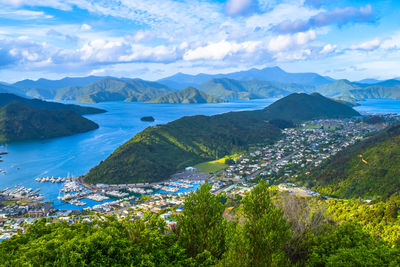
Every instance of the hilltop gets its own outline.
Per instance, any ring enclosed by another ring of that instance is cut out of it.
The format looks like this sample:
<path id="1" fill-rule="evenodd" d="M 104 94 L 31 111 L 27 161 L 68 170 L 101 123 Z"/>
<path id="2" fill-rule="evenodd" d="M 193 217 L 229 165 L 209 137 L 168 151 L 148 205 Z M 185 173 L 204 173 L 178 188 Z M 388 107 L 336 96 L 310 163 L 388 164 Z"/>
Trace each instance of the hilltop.
<path id="1" fill-rule="evenodd" d="M 309 95 L 304 93 L 294 93 L 275 102 L 263 110 L 261 116 L 270 119 L 281 119 L 296 122 L 318 119 L 337 118 L 347 118 L 356 116 L 360 116 L 360 114 L 352 108 L 347 105 L 337 101 L 330 99 L 319 94 L 315 93 Z"/>
<path id="2" fill-rule="evenodd" d="M 150 127 L 139 133 L 117 149 L 104 161 L 92 169 L 85 177 L 85 181 L 91 183 L 127 183 L 160 181 L 168 178 L 172 174 L 186 167 L 202 162 L 215 159 L 216 155 L 222 156 L 245 150 L 252 144 L 264 143 L 270 143 L 278 139 L 281 134 L 279 126 L 286 123 L 275 119 L 283 119 L 297 121 L 318 118 L 333 118 L 357 115 L 359 114 L 347 106 L 319 95 L 293 94 L 280 100 L 263 110 L 254 111 L 232 112 L 211 116 L 198 116 L 184 117 L 164 125 L 158 125 L 154 127 Z M 295 112 L 297 106 L 302 106 L 305 102 L 305 107 Z M 317 103 L 322 102 L 322 106 Z"/>
<path id="3" fill-rule="evenodd" d="M 75 112 L 70 110 L 54 110 L 38 109 L 22 103 L 10 103 L 0 108 L 0 142 L 4 142 L 51 138 L 75 134 L 93 130 L 99 127 L 97 124 L 81 116 Z"/>
<path id="4" fill-rule="evenodd" d="M 65 104 L 45 101 L 37 99 L 30 99 L 7 93 L 0 93 L 0 106 L 4 106 L 13 103 L 22 103 L 31 107 L 39 109 L 56 110 L 69 110 L 74 111 L 81 115 L 103 113 L 107 111 L 102 109 L 69 104 Z"/>
<path id="5" fill-rule="evenodd" d="M 129 80 L 125 80 L 113 78 L 108 78 L 99 80 L 85 86 L 73 86 L 57 90 L 54 98 L 58 100 L 72 100 L 84 103 L 95 103 L 109 101 L 126 101 L 130 102 L 143 101 L 147 101 L 173 91 L 173 90 L 165 86 L 155 82 L 151 82 L 138 79 Z"/>
<path id="6" fill-rule="evenodd" d="M 185 89 L 180 91 L 170 93 L 148 101 L 150 103 L 182 103 L 186 104 L 195 103 L 220 103 L 224 102 L 223 100 L 218 97 L 213 96 L 205 93 L 193 87 L 189 87 Z"/>
<path id="7" fill-rule="evenodd" d="M 306 176 L 301 179 L 311 186 L 322 194 L 331 195 L 344 198 L 358 198 L 373 199 L 377 197 L 388 196 L 400 190 L 400 171 L 398 167 L 400 166 L 400 123 L 389 127 L 381 131 L 365 140 L 343 150 L 323 164 L 317 169 L 312 170 L 310 176 Z"/>

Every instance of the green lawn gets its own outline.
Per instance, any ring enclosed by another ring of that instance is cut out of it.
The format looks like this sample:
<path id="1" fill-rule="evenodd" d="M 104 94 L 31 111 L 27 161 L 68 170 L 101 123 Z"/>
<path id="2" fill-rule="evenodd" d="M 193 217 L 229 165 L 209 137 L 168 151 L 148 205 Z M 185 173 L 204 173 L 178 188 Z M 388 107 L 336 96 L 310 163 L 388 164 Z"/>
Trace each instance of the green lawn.
<path id="1" fill-rule="evenodd" d="M 214 162 L 205 162 L 198 164 L 194 166 L 195 168 L 199 169 L 200 172 L 207 173 L 214 173 L 222 169 L 224 169 L 228 167 L 228 165 L 222 163 Z"/>

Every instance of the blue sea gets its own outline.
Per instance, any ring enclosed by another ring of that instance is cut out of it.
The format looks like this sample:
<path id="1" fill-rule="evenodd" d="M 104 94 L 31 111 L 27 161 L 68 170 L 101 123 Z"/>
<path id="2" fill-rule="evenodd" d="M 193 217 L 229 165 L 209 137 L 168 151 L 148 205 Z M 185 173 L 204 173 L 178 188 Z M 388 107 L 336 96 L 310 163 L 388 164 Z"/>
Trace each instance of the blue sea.
<path id="1" fill-rule="evenodd" d="M 184 116 L 199 115 L 211 115 L 234 111 L 262 109 L 277 99 L 262 99 L 249 101 L 235 101 L 227 103 L 211 104 L 154 104 L 144 103 L 112 102 L 102 103 L 90 106 L 102 108 L 109 112 L 105 113 L 85 116 L 100 125 L 99 129 L 89 132 L 66 137 L 37 141 L 31 141 L 12 143 L 2 147 L 0 151 L 6 150 L 10 153 L 1 157 L 5 161 L 0 163 L 0 168 L 5 170 L 7 174 L 0 174 L 0 189 L 19 184 L 35 189 L 40 188 L 40 193 L 49 201 L 53 201 L 56 208 L 77 208 L 68 204 L 61 203 L 57 198 L 61 184 L 43 183 L 37 183 L 34 178 L 44 176 L 62 177 L 83 175 L 112 153 L 115 149 L 127 141 L 136 134 L 151 125 L 164 124 Z M 357 110 L 363 113 L 395 113 L 400 114 L 400 100 L 390 100 L 374 99 L 361 102 Z M 154 116 L 155 122 L 150 123 L 139 120 L 144 116 Z M 98 204 L 97 202 L 84 199 L 88 206 Z"/>

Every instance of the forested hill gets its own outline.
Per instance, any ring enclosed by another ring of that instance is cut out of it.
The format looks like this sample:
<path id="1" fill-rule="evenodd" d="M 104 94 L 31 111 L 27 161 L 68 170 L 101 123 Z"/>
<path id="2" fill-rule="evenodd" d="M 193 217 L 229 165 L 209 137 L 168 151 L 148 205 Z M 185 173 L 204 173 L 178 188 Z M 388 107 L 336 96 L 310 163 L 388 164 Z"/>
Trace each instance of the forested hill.
<path id="1" fill-rule="evenodd" d="M 215 159 L 216 154 L 223 156 L 238 151 L 247 149 L 250 144 L 273 142 L 280 137 L 279 125 L 271 122 L 281 118 L 289 120 L 298 121 L 305 119 L 337 117 L 342 117 L 359 114 L 345 105 L 323 97 L 319 95 L 310 96 L 303 94 L 293 94 L 272 104 L 273 108 L 256 111 L 232 112 L 209 117 L 205 116 L 199 116 L 185 117 L 167 124 L 154 127 L 150 127 L 138 134 L 111 154 L 106 160 L 95 167 L 86 175 L 86 181 L 90 183 L 127 183 L 160 181 L 168 178 L 172 174 L 185 167 L 208 160 Z M 319 106 L 318 101 L 323 101 L 328 109 Z M 298 105 L 303 107 L 296 112 Z M 331 106 L 334 110 L 328 110 Z"/>
<path id="2" fill-rule="evenodd" d="M 96 103 L 108 101 L 126 101 L 130 102 L 141 101 L 147 101 L 149 100 L 173 91 L 173 90 L 164 85 L 155 82 L 151 82 L 138 79 L 125 80 L 114 78 L 107 78 L 105 79 L 96 81 L 86 86 L 74 86 L 61 89 L 58 89 L 54 98 L 58 100 L 72 100 L 84 103 Z"/>
<path id="3" fill-rule="evenodd" d="M 273 103 L 262 111 L 262 116 L 269 119 L 282 119 L 295 122 L 318 119 L 337 118 L 347 118 L 356 116 L 360 116 L 360 114 L 352 108 L 347 105 L 325 97 L 317 93 L 310 94 L 310 95 L 303 93 L 294 93 Z"/>
<path id="4" fill-rule="evenodd" d="M 0 142 L 5 142 L 38 139 L 42 139 L 69 135 L 89 131 L 98 128 L 97 124 L 85 118 L 73 111 L 69 110 L 55 110 L 39 109 L 20 103 L 12 103 L 0 108 Z"/>
<path id="5" fill-rule="evenodd" d="M 170 93 L 151 100 L 148 102 L 153 103 L 181 103 L 185 104 L 196 103 L 221 103 L 225 101 L 223 100 L 218 97 L 211 95 L 205 93 L 193 87 L 189 87 L 185 89 L 180 91 Z"/>
<path id="6" fill-rule="evenodd" d="M 310 186 L 314 186 L 320 193 L 330 195 L 347 198 L 353 197 L 358 198 L 372 199 L 377 197 L 390 195 L 400 190 L 400 123 L 389 127 L 375 135 L 340 152 L 327 162 L 311 172 L 311 176 L 302 177 Z"/>
<path id="7" fill-rule="evenodd" d="M 106 112 L 105 110 L 97 108 L 81 106 L 77 105 L 69 104 L 65 104 L 45 101 L 37 99 L 30 99 L 21 97 L 13 94 L 5 93 L 0 93 L 0 106 L 4 106 L 13 103 L 21 103 L 29 106 L 34 108 L 52 110 L 70 110 L 75 112 L 81 115 L 90 114 L 94 114 Z"/>

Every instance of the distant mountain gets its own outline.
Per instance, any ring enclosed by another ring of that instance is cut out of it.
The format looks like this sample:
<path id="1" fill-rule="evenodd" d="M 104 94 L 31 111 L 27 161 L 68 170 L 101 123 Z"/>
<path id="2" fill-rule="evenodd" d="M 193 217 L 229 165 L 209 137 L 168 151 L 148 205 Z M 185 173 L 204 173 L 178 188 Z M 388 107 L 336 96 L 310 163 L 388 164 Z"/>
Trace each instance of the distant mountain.
<path id="1" fill-rule="evenodd" d="M 396 99 L 400 99 L 400 87 L 386 87 L 374 85 L 361 89 L 350 90 L 350 91 L 344 93 L 343 96 L 346 96 L 356 100 L 372 99 L 385 98 Z"/>
<path id="2" fill-rule="evenodd" d="M 257 80 L 245 81 L 240 81 L 231 79 L 223 78 L 215 78 L 217 79 L 212 79 L 203 84 L 199 86 L 199 89 L 209 94 L 217 96 L 221 98 L 228 99 L 245 99 L 268 98 L 277 98 L 282 97 L 288 95 L 293 92 L 309 92 L 314 90 L 314 86 L 308 86 L 296 84 L 290 84 L 274 82 L 261 81 Z"/>
<path id="3" fill-rule="evenodd" d="M 381 80 L 373 79 L 362 79 L 364 80 L 357 81 L 354 83 L 367 84 L 375 84 L 381 82 Z"/>
<path id="4" fill-rule="evenodd" d="M 324 96 L 335 97 L 339 96 L 348 91 L 354 89 L 360 89 L 360 87 L 354 83 L 344 79 L 340 80 L 338 80 L 334 82 L 328 84 L 322 85 L 316 87 L 316 91 L 324 95 Z"/>
<path id="5" fill-rule="evenodd" d="M 284 125 L 291 125 L 290 121 L 297 121 L 322 118 L 341 118 L 359 115 L 356 111 L 345 105 L 316 94 L 309 95 L 305 94 L 293 94 L 276 102 L 263 110 L 253 111 L 231 112 L 213 116 L 196 116 L 184 117 L 164 125 L 158 125 L 154 127 L 150 127 L 139 133 L 117 149 L 104 161 L 92 169 L 85 177 L 85 181 L 92 183 L 122 183 L 153 182 L 168 179 L 170 175 L 189 166 L 216 158 L 216 155 L 223 156 L 248 149 L 251 144 L 269 143 L 278 139 L 281 135 L 280 127 Z"/>
<path id="6" fill-rule="evenodd" d="M 0 93 L 0 106 L 5 106 L 11 103 L 21 103 L 37 109 L 58 110 L 69 110 L 74 111 L 80 115 L 89 114 L 94 114 L 106 112 L 105 110 L 91 107 L 86 107 L 77 105 L 69 104 L 64 104 L 53 102 L 44 101 L 37 99 L 29 99 L 12 94 L 4 93 Z"/>
<path id="7" fill-rule="evenodd" d="M 268 120 L 276 119 L 280 119 L 297 122 L 317 119 L 340 118 L 347 118 L 361 115 L 359 113 L 347 105 L 325 97 L 317 93 L 310 94 L 310 95 L 303 93 L 294 93 L 275 102 L 263 110 L 261 116 L 270 119 Z"/>
<path id="8" fill-rule="evenodd" d="M 8 85 L 4 84 L 0 84 L 0 93 L 7 93 L 21 95 L 25 95 L 25 93 L 21 90 L 18 88 Z"/>
<path id="9" fill-rule="evenodd" d="M 138 79 L 129 80 L 125 80 L 113 78 L 106 78 L 92 83 L 86 86 L 80 87 L 79 86 L 69 87 L 57 90 L 55 97 L 56 100 L 72 100 L 84 103 L 95 103 L 109 101 L 126 101 L 130 102 L 143 101 L 147 101 L 168 93 L 173 91 L 173 90 L 164 85 L 155 82 L 151 82 Z"/>
<path id="10" fill-rule="evenodd" d="M 72 86 L 85 86 L 96 81 L 107 78 L 107 77 L 90 76 L 86 77 L 66 77 L 62 79 L 56 80 L 52 80 L 41 78 L 36 81 L 28 79 L 17 82 L 12 85 L 16 87 L 23 91 L 26 96 L 31 97 L 38 98 L 53 99 L 56 94 L 56 91 L 59 89 Z"/>
<path id="11" fill-rule="evenodd" d="M 351 146 L 340 152 L 328 161 L 324 162 L 321 166 L 311 171 L 311 174 L 302 178 L 305 182 L 312 186 L 322 194 L 337 196 L 343 198 L 356 198 L 373 199 L 377 197 L 387 196 L 400 191 L 400 123 L 389 127 L 373 136 Z"/>
<path id="12" fill-rule="evenodd" d="M 246 71 L 242 71 L 225 74 L 203 74 L 191 75 L 180 73 L 174 75 L 157 81 L 172 88 L 181 89 L 189 86 L 193 86 L 197 87 L 209 80 L 217 78 L 225 78 L 243 81 L 255 80 L 286 83 L 293 83 L 305 85 L 313 85 L 311 86 L 326 84 L 334 81 L 334 79 L 314 73 L 288 73 L 278 67 L 270 67 L 272 68 L 256 69 L 254 68 Z"/>
<path id="13" fill-rule="evenodd" d="M 400 81 L 394 79 L 390 80 L 382 81 L 372 85 L 368 84 L 364 84 L 351 82 L 347 80 L 339 80 L 329 84 L 318 86 L 316 87 L 316 91 L 326 96 L 332 97 L 349 101 L 355 101 L 373 98 L 385 98 L 400 99 Z"/>
<path id="14" fill-rule="evenodd" d="M 34 108 L 22 103 L 11 103 L 0 108 L 0 142 L 6 142 L 39 139 L 43 139 L 64 136 L 89 131 L 100 127 L 95 123 L 70 110 L 50 110 Z"/>
<path id="15" fill-rule="evenodd" d="M 59 89 L 72 86 L 84 86 L 94 82 L 100 80 L 107 78 L 108 77 L 90 76 L 85 77 L 66 77 L 62 79 L 56 80 L 50 80 L 42 78 L 36 81 L 28 79 L 17 82 L 12 85 L 22 88 L 38 89 L 42 89 L 49 90 Z"/>
<path id="16" fill-rule="evenodd" d="M 193 87 L 189 87 L 185 89 L 180 91 L 170 93 L 148 101 L 150 103 L 181 103 L 185 104 L 196 103 L 221 103 L 225 101 L 217 97 L 210 95 L 207 94 Z"/>

